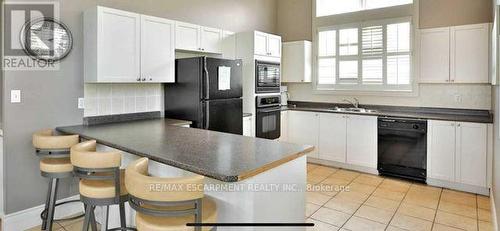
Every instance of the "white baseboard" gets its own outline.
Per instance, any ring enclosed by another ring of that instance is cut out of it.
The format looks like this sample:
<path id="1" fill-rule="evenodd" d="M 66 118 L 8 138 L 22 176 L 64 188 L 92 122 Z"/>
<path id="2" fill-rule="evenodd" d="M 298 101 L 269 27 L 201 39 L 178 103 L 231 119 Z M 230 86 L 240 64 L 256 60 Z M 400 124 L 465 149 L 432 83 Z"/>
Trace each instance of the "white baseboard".
<path id="1" fill-rule="evenodd" d="M 1 230 L 8 231 L 16 231 L 29 229 L 38 226 L 42 224 L 42 221 L 40 217 L 40 213 L 44 210 L 45 205 L 42 204 L 38 206 L 27 209 L 10 214 L 4 215 L 2 218 L 2 225 Z M 70 203 L 63 205 L 59 206 L 55 211 L 55 216 L 56 218 L 78 213 L 83 211 L 83 205 L 80 203 Z M 79 200 L 79 195 L 74 196 L 58 200 L 57 203 L 72 200 Z"/>
<path id="2" fill-rule="evenodd" d="M 333 161 L 319 159 L 313 158 L 308 157 L 307 159 L 308 163 L 311 163 L 323 165 L 333 167 L 347 169 L 356 171 L 361 172 L 377 175 L 379 174 L 377 169 L 376 168 L 372 168 L 361 166 L 349 164 Z"/>
<path id="3" fill-rule="evenodd" d="M 498 231 L 498 224 L 496 208 L 495 203 L 494 193 L 491 193 L 490 196 L 491 209 L 492 223 L 494 230 L 494 231 Z"/>
<path id="4" fill-rule="evenodd" d="M 427 178 L 427 183 L 428 185 L 440 187 L 452 189 L 466 192 L 479 194 L 487 196 L 491 195 L 490 194 L 490 189 L 486 187 L 482 187 L 469 185 L 455 182 L 451 182 L 437 179 Z"/>

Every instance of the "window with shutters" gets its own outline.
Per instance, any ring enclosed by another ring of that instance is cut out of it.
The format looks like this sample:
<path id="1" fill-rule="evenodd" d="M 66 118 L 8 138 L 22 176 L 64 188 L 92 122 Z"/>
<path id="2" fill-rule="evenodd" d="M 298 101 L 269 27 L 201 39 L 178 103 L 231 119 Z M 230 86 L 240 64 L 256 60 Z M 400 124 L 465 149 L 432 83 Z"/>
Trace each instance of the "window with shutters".
<path id="1" fill-rule="evenodd" d="M 319 90 L 339 90 L 412 91 L 412 35 L 411 18 L 399 18 L 389 20 L 365 22 L 362 23 L 318 28 L 317 40 L 316 85 Z"/>
<path id="2" fill-rule="evenodd" d="M 355 12 L 367 10 L 383 8 L 402 5 L 412 4 L 414 0 L 316 0 L 316 17 L 332 15 Z"/>

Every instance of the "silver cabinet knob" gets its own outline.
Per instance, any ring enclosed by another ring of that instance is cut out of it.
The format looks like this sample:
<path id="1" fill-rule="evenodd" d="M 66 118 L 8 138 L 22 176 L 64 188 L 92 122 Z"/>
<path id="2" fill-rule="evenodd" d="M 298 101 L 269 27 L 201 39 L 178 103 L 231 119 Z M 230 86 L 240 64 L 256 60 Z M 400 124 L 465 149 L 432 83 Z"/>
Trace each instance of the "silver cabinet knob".
<path id="1" fill-rule="evenodd" d="M 142 78 L 142 81 L 146 81 L 146 78 Z"/>
<path id="2" fill-rule="evenodd" d="M 141 80 L 140 76 L 138 79 L 137 77 L 137 81 L 141 81 Z"/>

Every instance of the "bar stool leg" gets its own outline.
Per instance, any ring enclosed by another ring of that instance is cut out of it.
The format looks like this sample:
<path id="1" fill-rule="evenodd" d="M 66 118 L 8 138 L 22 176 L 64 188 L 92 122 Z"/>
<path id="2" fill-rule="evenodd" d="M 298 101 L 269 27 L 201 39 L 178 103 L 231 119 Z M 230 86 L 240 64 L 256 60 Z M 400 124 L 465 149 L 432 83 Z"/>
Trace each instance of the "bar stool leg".
<path id="1" fill-rule="evenodd" d="M 56 178 L 52 178 L 50 198 L 49 206 L 47 214 L 47 225 L 46 229 L 48 230 L 52 230 L 53 221 L 54 215 L 55 206 L 57 198 L 58 179 Z"/>
<path id="2" fill-rule="evenodd" d="M 48 210 L 50 203 L 51 194 L 52 190 L 52 179 L 49 180 L 49 181 L 47 193 L 45 207 L 44 212 L 45 210 L 45 219 L 42 219 L 42 223 L 41 230 L 46 230 L 47 224 Z"/>
<path id="3" fill-rule="evenodd" d="M 95 210 L 96 206 L 91 206 L 91 227 L 92 231 L 98 231 L 97 226 L 97 224 L 95 216 Z"/>
<path id="4" fill-rule="evenodd" d="M 91 220 L 92 212 L 91 214 L 92 208 L 93 207 L 89 205 L 85 205 L 85 215 L 82 231 L 88 231 L 89 225 L 89 224 Z"/>
<path id="5" fill-rule="evenodd" d="M 120 218 L 121 228 L 126 228 L 125 211 L 124 202 L 121 202 L 119 205 L 120 214 Z"/>
<path id="6" fill-rule="evenodd" d="M 105 223 L 104 228 L 100 230 L 106 231 L 104 230 L 108 230 L 109 216 L 109 206 L 110 205 L 106 206 L 106 210 Z"/>

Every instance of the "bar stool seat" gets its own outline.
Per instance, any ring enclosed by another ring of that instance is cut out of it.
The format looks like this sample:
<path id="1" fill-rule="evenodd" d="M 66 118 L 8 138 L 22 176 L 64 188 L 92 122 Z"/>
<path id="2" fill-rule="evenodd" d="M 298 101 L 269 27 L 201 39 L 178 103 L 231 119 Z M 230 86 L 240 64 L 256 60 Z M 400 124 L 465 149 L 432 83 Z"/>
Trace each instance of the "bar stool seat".
<path id="1" fill-rule="evenodd" d="M 70 158 L 44 158 L 40 160 L 40 169 L 42 172 L 53 173 L 64 173 L 69 172 L 67 173 L 72 173 L 73 169 L 73 165 L 71 163 Z"/>
<path id="2" fill-rule="evenodd" d="M 92 198 L 96 198 L 100 199 L 105 198 L 115 198 L 115 182 L 112 180 L 102 180 L 84 179 L 80 179 L 79 186 L 80 194 L 87 197 Z M 123 168 L 120 172 L 120 195 L 123 196 L 128 194 L 124 182 L 125 171 Z"/>
<path id="3" fill-rule="evenodd" d="M 194 215 L 178 217 L 164 217 L 148 215 L 141 213 L 137 213 L 136 218 L 136 225 L 138 230 L 161 231 L 185 231 L 183 230 L 190 231 L 195 228 L 186 226 L 187 223 L 194 223 Z M 207 196 L 202 199 L 202 223 L 216 223 L 217 214 L 216 205 L 214 201 Z M 154 206 L 144 206 L 147 208 L 153 208 L 164 211 L 177 211 L 182 210 L 189 209 L 189 206 L 176 206 L 169 208 Z M 211 227 L 207 227 L 201 230 L 211 230 Z"/>

